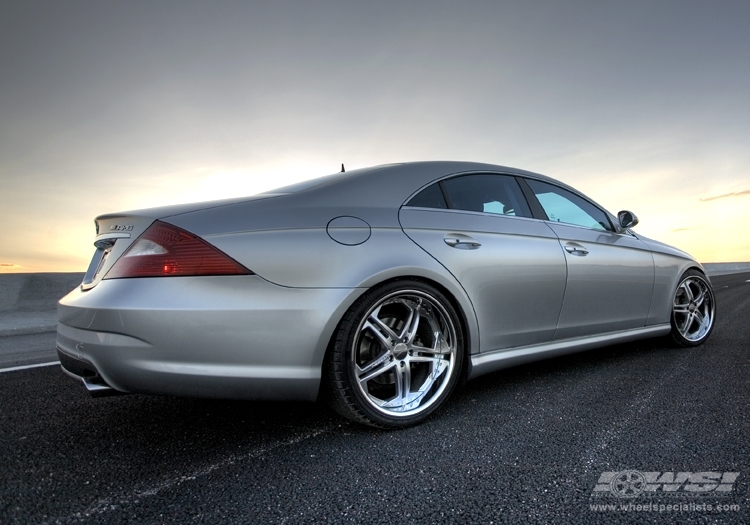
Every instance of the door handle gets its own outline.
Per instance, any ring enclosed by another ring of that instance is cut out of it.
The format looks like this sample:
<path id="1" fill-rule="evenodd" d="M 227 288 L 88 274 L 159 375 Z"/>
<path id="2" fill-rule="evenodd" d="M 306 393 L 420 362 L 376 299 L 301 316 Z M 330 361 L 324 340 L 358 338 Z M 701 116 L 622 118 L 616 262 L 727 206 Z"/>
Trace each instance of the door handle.
<path id="1" fill-rule="evenodd" d="M 589 251 L 579 245 L 575 243 L 568 243 L 563 247 L 567 252 L 573 255 L 580 256 L 584 256 L 588 255 Z"/>
<path id="2" fill-rule="evenodd" d="M 444 238 L 444 242 L 448 245 L 455 248 L 464 249 L 475 249 L 481 246 L 481 243 L 475 239 L 469 236 L 461 234 L 449 234 Z"/>

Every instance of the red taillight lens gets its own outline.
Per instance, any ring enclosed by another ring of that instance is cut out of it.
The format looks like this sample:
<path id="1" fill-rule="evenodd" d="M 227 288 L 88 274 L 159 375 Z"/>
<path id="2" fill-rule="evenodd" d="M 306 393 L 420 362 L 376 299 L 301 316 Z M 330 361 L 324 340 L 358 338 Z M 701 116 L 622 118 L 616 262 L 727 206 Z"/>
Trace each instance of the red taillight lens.
<path id="1" fill-rule="evenodd" d="M 253 273 L 219 250 L 198 237 L 180 228 L 157 220 L 133 243 L 117 261 L 106 275 L 105 279 L 140 277 L 231 275 L 245 275 Z"/>

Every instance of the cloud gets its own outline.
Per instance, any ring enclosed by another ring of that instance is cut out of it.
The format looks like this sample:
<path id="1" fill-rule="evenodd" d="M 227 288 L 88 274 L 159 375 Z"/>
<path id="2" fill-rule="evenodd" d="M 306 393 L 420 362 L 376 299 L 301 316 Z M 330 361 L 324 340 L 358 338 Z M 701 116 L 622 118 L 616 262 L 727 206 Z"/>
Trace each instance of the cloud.
<path id="1" fill-rule="evenodd" d="M 734 192 L 713 197 L 703 198 L 700 199 L 701 202 L 705 202 L 725 198 L 746 195 L 750 194 L 750 189 L 738 192 Z"/>
<path id="2" fill-rule="evenodd" d="M 676 232 L 689 231 L 694 229 L 695 228 L 686 227 L 684 228 L 679 228 L 671 230 L 671 232 Z"/>

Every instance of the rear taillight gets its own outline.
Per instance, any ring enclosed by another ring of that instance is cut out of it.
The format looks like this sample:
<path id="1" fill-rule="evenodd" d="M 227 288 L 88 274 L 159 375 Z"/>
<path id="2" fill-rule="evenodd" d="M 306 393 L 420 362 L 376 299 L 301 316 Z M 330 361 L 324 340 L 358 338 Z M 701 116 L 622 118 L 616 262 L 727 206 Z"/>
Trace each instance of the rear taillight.
<path id="1" fill-rule="evenodd" d="M 198 237 L 178 227 L 157 220 L 124 252 L 103 279 L 142 277 L 233 275 L 247 275 L 253 273 L 227 255 Z"/>

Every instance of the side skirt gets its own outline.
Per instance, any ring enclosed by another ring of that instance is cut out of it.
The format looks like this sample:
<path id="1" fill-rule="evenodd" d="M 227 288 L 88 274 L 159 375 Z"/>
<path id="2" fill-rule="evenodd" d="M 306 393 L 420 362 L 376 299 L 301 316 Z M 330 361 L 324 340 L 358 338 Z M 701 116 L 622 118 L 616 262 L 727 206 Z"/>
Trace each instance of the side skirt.
<path id="1" fill-rule="evenodd" d="M 574 353 L 610 345 L 642 339 L 667 335 L 671 330 L 670 324 L 662 324 L 642 328 L 626 330 L 593 336 L 576 338 L 510 349 L 496 350 L 471 356 L 471 368 L 468 379 L 472 379 L 488 373 L 530 362 Z"/>

